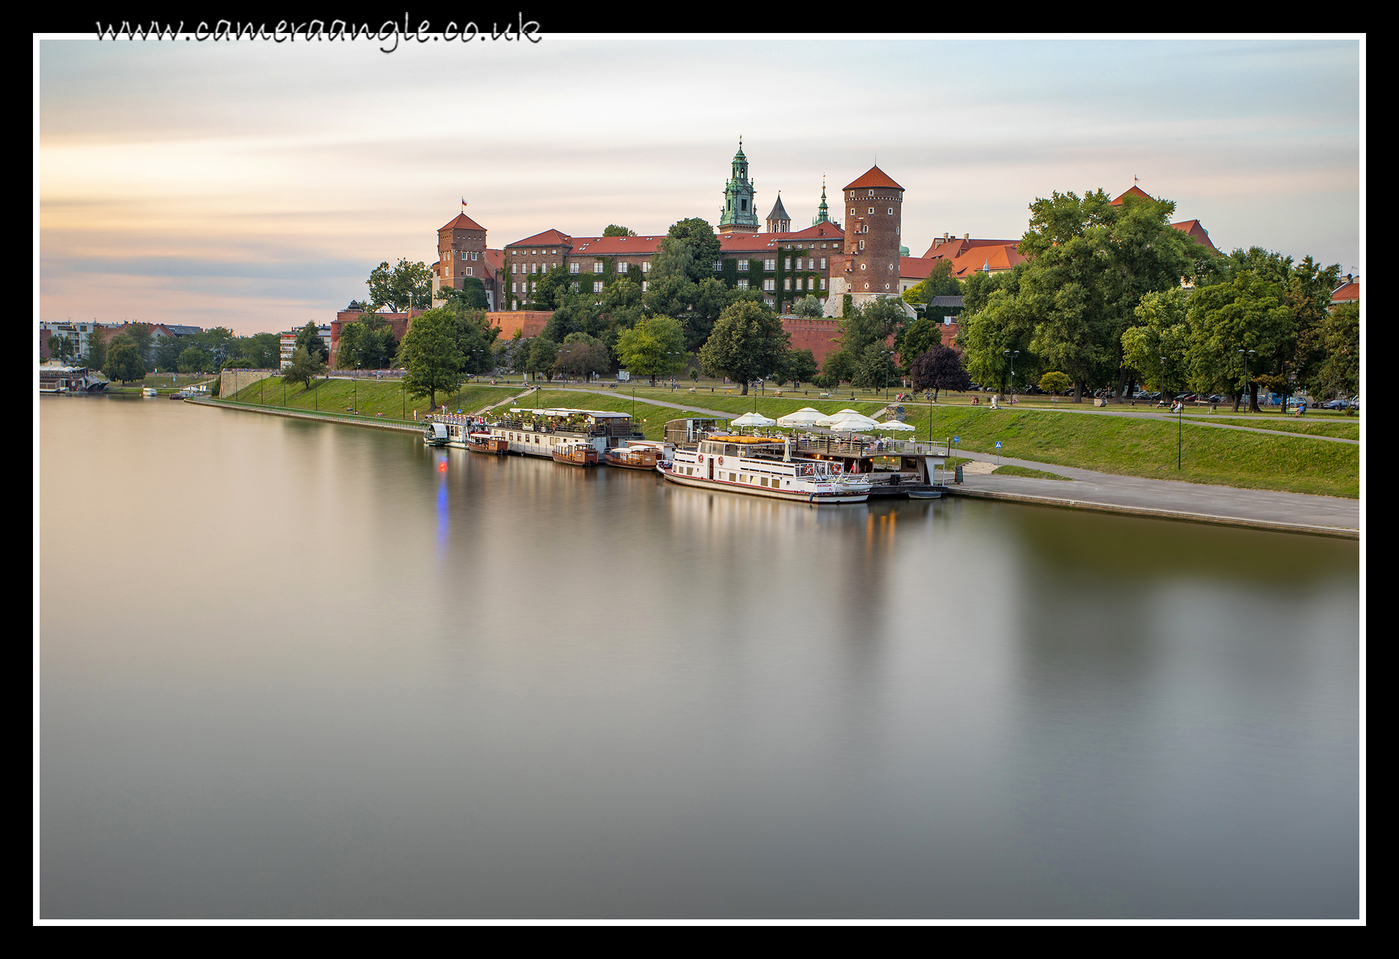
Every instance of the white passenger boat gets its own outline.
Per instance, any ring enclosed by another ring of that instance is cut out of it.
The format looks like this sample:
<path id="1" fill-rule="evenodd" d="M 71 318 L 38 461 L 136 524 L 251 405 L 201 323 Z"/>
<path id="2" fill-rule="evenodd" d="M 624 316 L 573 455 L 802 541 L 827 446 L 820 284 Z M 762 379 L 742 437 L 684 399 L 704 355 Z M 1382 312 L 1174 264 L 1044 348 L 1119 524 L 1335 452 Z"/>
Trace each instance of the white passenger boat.
<path id="1" fill-rule="evenodd" d="M 670 469 L 664 473 L 666 480 L 685 486 L 721 490 L 815 504 L 849 504 L 866 502 L 872 485 L 855 475 L 846 475 L 840 462 L 796 457 L 792 456 L 792 441 L 767 437 L 724 435 L 705 436 L 694 449 L 676 449 Z"/>

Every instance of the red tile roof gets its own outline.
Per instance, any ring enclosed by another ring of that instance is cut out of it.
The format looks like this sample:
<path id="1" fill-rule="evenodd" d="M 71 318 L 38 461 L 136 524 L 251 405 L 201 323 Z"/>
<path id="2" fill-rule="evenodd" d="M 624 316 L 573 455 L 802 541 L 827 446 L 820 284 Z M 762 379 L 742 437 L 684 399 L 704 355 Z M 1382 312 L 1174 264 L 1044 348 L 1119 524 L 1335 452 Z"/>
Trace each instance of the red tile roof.
<path id="1" fill-rule="evenodd" d="M 452 229 L 460 229 L 485 231 L 485 228 L 478 224 L 464 213 L 459 215 L 447 224 L 440 228 L 439 232 L 443 230 Z"/>
<path id="2" fill-rule="evenodd" d="M 514 242 L 508 246 L 565 246 L 573 243 L 575 239 L 555 229 L 551 229 Z"/>
<path id="3" fill-rule="evenodd" d="M 893 188 L 903 191 L 903 187 L 895 182 L 876 165 L 854 181 L 846 185 L 845 189 L 884 188 Z"/>
<path id="4" fill-rule="evenodd" d="M 1172 224 L 1173 228 L 1181 231 L 1192 237 L 1198 243 L 1217 251 L 1217 249 L 1209 238 L 1208 234 L 1198 220 L 1192 220 L 1174 224 Z"/>
<path id="5" fill-rule="evenodd" d="M 804 230 L 787 232 L 741 233 L 737 232 L 720 234 L 721 252 L 764 251 L 776 249 L 787 243 L 808 242 L 819 240 L 840 240 L 844 238 L 844 231 L 834 224 L 824 221 Z"/>
<path id="6" fill-rule="evenodd" d="M 1344 283 L 1333 292 L 1331 300 L 1333 304 L 1352 302 L 1358 302 L 1360 298 L 1360 285 L 1358 281 L 1349 281 Z"/>
<path id="7" fill-rule="evenodd" d="M 1132 196 L 1141 199 L 1154 199 L 1138 187 L 1134 186 L 1110 202 L 1110 205 L 1121 205 L 1127 196 Z"/>
<path id="8" fill-rule="evenodd" d="M 632 236 L 628 237 L 582 237 L 573 239 L 572 255 L 604 255 L 608 256 L 627 255 L 650 255 L 655 253 L 665 236 Z"/>

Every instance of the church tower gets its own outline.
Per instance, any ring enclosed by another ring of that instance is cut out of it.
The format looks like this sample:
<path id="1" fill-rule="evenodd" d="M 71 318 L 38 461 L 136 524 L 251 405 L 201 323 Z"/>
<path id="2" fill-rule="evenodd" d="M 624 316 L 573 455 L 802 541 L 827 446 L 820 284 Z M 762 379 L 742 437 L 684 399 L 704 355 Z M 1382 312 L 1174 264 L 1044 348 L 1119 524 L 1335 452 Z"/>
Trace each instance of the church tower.
<path id="1" fill-rule="evenodd" d="M 738 151 L 733 158 L 730 178 L 725 187 L 725 205 L 720 218 L 719 233 L 759 233 L 759 223 L 754 206 L 755 187 L 749 178 L 747 158 L 743 152 L 740 138 Z"/>
<path id="2" fill-rule="evenodd" d="M 826 194 L 825 182 L 823 176 L 823 182 L 821 198 L 817 216 L 813 218 L 812 223 L 813 226 L 823 222 L 829 222 L 833 223 L 829 216 L 829 211 Z"/>
<path id="3" fill-rule="evenodd" d="M 791 224 L 790 216 L 785 210 L 779 193 L 774 209 L 767 216 L 767 231 L 771 233 L 785 233 L 790 232 Z"/>

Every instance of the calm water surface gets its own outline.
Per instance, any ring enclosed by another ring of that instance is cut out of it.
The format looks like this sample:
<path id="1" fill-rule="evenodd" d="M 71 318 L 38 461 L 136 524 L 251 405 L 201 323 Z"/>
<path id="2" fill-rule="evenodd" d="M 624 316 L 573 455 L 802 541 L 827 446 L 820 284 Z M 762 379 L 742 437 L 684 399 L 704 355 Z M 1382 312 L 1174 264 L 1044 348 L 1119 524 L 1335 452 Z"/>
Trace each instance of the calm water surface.
<path id="1" fill-rule="evenodd" d="M 56 917 L 1355 917 L 1359 908 L 1359 549 L 1355 543 L 956 500 L 818 508 L 670 487 L 652 475 L 425 449 L 417 437 L 147 400 L 50 398 L 40 400 L 41 915 Z"/>

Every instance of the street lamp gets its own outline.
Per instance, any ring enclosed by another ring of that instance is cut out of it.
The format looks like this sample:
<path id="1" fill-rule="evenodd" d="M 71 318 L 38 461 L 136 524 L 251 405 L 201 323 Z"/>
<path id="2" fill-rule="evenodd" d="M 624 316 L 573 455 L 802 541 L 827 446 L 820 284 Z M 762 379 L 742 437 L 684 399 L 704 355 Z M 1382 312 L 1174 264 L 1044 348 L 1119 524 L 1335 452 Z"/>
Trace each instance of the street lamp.
<path id="1" fill-rule="evenodd" d="M 1256 351 L 1250 349 L 1248 350 L 1241 349 L 1237 351 L 1243 357 L 1244 373 L 1244 377 L 1241 395 L 1248 394 L 1248 357 L 1255 354 Z M 1245 412 L 1251 411 L 1246 406 Z"/>
<path id="2" fill-rule="evenodd" d="M 1016 350 L 1012 351 L 1007 350 L 1002 352 L 1009 356 L 1010 364 L 1010 383 L 1012 392 L 1011 401 L 1011 408 L 1015 405 L 1013 366 L 1014 358 L 1020 351 Z"/>

